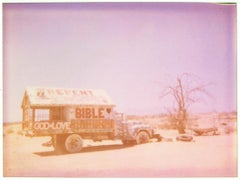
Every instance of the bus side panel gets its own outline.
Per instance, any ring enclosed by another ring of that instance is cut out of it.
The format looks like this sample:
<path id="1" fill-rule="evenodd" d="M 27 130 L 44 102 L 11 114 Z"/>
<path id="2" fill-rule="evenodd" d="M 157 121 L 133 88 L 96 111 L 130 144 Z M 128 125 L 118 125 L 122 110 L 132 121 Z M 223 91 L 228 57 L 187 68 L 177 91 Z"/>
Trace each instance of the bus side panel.
<path id="1" fill-rule="evenodd" d="M 55 134 L 59 134 L 78 133 L 78 134 L 85 133 L 99 133 L 97 134 L 106 133 L 114 133 L 115 129 L 115 124 L 114 120 L 105 119 L 101 119 L 97 120 L 95 119 L 93 120 L 81 120 L 61 121 L 54 122 L 48 121 L 42 121 L 33 123 L 32 129 L 33 131 L 33 135 L 36 136 L 46 136 Z"/>

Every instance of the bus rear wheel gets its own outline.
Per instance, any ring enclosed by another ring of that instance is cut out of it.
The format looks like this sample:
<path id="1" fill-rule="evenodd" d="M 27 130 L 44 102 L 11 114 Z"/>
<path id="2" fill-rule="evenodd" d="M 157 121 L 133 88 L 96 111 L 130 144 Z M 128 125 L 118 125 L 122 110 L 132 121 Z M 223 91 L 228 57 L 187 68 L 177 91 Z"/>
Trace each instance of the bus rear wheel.
<path id="1" fill-rule="evenodd" d="M 65 146 L 65 150 L 69 153 L 76 153 L 81 151 L 83 147 L 83 140 L 80 135 L 76 134 L 72 134 L 67 136 L 64 144 Z"/>

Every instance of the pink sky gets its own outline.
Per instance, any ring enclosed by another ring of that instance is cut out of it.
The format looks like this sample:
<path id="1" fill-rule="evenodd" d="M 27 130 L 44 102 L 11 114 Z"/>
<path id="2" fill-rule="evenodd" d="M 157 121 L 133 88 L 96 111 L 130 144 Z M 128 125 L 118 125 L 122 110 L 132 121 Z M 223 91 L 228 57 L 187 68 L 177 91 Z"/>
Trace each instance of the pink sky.
<path id="1" fill-rule="evenodd" d="M 208 86 L 208 91 L 214 95 L 214 99 L 210 99 L 203 103 L 196 104 L 192 107 L 191 112 L 222 111 L 229 111 L 236 110 L 236 5 L 222 5 L 210 3 L 89 3 L 53 4 L 49 3 L 35 4 L 5 4 L 3 6 L 3 43 L 4 93 L 4 105 L 5 121 L 12 121 L 21 120 L 21 103 L 25 87 L 32 86 L 89 89 L 105 89 L 116 105 L 118 110 L 127 114 L 157 114 L 165 112 L 165 107 L 169 107 L 173 104 L 168 99 L 160 100 L 159 96 L 162 89 L 173 82 L 175 77 L 184 73 L 191 73 L 201 78 L 202 82 L 214 82 L 213 86 Z"/>

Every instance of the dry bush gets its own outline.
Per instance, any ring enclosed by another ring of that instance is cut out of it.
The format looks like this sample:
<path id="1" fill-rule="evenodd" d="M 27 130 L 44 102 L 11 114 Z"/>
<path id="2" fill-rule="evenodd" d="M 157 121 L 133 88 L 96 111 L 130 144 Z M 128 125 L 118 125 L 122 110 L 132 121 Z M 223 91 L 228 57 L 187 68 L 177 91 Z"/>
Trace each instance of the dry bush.
<path id="1" fill-rule="evenodd" d="M 235 128 L 229 125 L 227 125 L 226 127 L 225 125 L 224 132 L 227 134 L 229 134 L 234 132 L 235 130 Z"/>
<path id="2" fill-rule="evenodd" d="M 8 128 L 6 131 L 6 134 L 10 134 L 14 133 L 14 130 L 12 128 Z"/>
<path id="3" fill-rule="evenodd" d="M 164 124 L 160 124 L 159 123 L 158 128 L 161 129 L 173 130 L 177 129 L 177 125 L 176 124 L 166 123 L 162 123 Z"/>
<path id="4" fill-rule="evenodd" d="M 17 131 L 18 136 L 19 135 L 23 135 L 23 131 L 22 130 L 18 130 L 20 131 Z"/>

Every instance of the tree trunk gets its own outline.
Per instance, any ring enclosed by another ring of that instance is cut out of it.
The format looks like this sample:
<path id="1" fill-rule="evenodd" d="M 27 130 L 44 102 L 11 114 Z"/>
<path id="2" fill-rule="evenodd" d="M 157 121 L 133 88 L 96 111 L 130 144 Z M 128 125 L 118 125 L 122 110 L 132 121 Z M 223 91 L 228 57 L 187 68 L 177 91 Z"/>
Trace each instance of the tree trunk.
<path id="1" fill-rule="evenodd" d="M 181 119 L 183 120 L 180 120 L 178 126 L 178 130 L 179 134 L 184 134 L 185 132 L 185 120 Z"/>
<path id="2" fill-rule="evenodd" d="M 185 109 L 181 110 L 183 109 L 179 110 L 178 117 L 178 130 L 179 134 L 184 134 L 185 133 L 186 123 L 187 113 Z"/>

